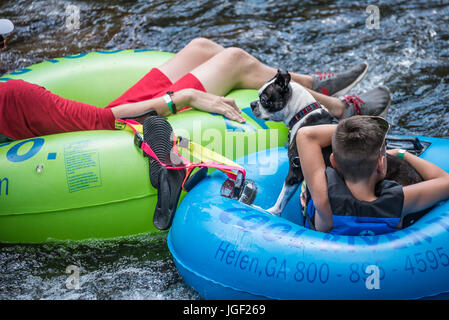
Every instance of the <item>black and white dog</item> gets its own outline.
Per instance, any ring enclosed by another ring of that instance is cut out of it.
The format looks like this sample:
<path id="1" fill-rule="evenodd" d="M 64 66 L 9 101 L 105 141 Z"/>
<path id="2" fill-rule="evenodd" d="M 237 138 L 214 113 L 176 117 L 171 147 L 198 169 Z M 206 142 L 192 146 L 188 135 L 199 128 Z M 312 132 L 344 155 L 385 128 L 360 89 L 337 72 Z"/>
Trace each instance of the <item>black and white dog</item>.
<path id="1" fill-rule="evenodd" d="M 250 103 L 253 114 L 258 118 L 269 121 L 283 122 L 289 129 L 289 147 L 288 151 L 289 163 L 289 171 L 284 183 L 280 194 L 274 206 L 267 210 L 271 213 L 280 216 L 286 205 L 304 178 L 300 165 L 295 137 L 297 132 L 301 127 L 313 125 L 338 123 L 338 121 L 327 109 L 320 105 L 310 93 L 303 87 L 295 82 L 291 82 L 291 76 L 287 71 L 279 70 L 277 75 L 263 86 L 259 91 L 259 99 Z M 387 179 L 395 180 L 403 185 L 414 183 L 422 181 L 418 176 L 415 181 L 410 181 L 405 184 L 403 183 L 412 175 L 411 170 L 419 176 L 413 168 L 405 161 L 388 155 L 387 160 L 388 164 Z M 331 165 L 329 158 L 332 151 L 331 147 L 327 147 L 322 150 L 327 167 Z"/>
<path id="2" fill-rule="evenodd" d="M 280 216 L 287 203 L 296 191 L 299 185 L 304 179 L 300 166 L 295 137 L 300 127 L 321 124 L 337 123 L 335 118 L 324 108 L 320 105 L 310 93 L 303 87 L 295 82 L 291 82 L 291 76 L 287 71 L 279 70 L 277 75 L 263 86 L 259 91 L 259 100 L 251 102 L 251 108 L 254 115 L 259 118 L 269 121 L 283 122 L 289 129 L 289 148 L 288 152 L 289 162 L 289 171 L 284 183 L 280 194 L 274 206 L 266 211 Z M 331 153 L 329 147 L 325 152 Z M 325 159 L 329 159 L 329 156 L 325 157 Z"/>

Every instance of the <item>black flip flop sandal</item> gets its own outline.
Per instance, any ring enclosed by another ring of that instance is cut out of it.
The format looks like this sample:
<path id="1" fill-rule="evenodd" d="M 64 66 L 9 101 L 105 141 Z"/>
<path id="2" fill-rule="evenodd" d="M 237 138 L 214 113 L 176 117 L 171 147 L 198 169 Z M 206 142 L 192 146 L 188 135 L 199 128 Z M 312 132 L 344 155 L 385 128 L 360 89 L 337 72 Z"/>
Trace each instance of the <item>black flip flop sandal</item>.
<path id="1" fill-rule="evenodd" d="M 148 157 L 149 161 L 149 170 L 150 182 L 158 191 L 158 197 L 156 207 L 154 212 L 153 221 L 155 227 L 161 230 L 166 230 L 170 228 L 174 215 L 176 211 L 179 199 L 182 189 L 182 184 L 186 175 L 186 170 L 183 169 L 177 170 L 170 169 L 168 170 L 152 157 Z M 181 163 L 180 158 L 171 151 L 173 147 L 173 130 L 171 126 L 165 118 L 155 115 L 150 115 L 145 120 L 143 126 L 144 141 L 149 145 L 161 162 L 171 166 L 177 166 L 172 162 Z"/>

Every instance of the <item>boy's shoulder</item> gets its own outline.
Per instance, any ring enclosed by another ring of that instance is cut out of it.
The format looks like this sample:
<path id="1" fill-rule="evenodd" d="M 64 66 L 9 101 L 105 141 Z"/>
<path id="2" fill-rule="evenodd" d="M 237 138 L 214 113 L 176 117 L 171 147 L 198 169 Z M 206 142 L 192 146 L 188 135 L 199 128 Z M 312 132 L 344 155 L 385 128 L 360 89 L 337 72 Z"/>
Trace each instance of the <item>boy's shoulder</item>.
<path id="1" fill-rule="evenodd" d="M 363 217 L 386 218 L 399 218 L 402 214 L 404 195 L 402 186 L 395 181 L 383 180 L 376 185 L 375 195 L 378 197 L 375 201 L 369 202 L 359 200 L 353 195 L 340 175 L 335 169 L 329 167 L 325 169 L 328 182 L 328 196 L 330 205 L 333 215 Z"/>

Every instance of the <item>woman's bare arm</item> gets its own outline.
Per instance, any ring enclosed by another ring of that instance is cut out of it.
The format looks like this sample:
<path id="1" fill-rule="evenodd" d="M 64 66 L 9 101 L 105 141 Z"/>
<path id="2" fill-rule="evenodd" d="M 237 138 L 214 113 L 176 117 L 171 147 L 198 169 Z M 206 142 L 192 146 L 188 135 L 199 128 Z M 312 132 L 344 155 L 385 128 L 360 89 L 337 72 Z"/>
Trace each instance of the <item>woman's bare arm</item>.
<path id="1" fill-rule="evenodd" d="M 208 93 L 193 89 L 183 89 L 172 94 L 172 99 L 178 109 L 188 105 L 191 107 L 199 110 L 221 114 L 230 119 L 240 122 L 245 122 L 246 120 L 240 115 L 241 111 L 238 107 L 233 99 L 218 96 Z M 152 109 L 162 116 L 166 116 L 170 114 L 170 110 L 162 96 L 157 98 L 151 99 L 139 102 L 125 104 L 110 108 L 116 118 L 132 117 L 146 112 Z"/>

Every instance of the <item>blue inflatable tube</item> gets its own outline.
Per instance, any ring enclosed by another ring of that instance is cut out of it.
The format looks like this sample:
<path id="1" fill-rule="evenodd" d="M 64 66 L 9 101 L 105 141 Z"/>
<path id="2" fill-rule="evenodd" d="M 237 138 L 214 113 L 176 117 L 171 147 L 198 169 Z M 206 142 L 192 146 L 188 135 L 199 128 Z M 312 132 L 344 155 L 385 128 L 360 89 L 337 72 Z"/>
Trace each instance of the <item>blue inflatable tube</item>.
<path id="1" fill-rule="evenodd" d="M 185 198 L 179 206 L 168 237 L 168 246 L 182 278 L 205 299 L 415 299 L 434 296 L 449 292 L 449 201 L 442 202 L 409 228 L 378 236 L 338 236 L 309 230 L 298 224 L 300 215 L 298 191 L 290 201 L 282 217 L 272 216 L 256 206 L 267 208 L 275 203 L 288 170 L 287 149 L 282 148 L 267 150 L 244 157 L 238 161 L 247 169 L 247 177 L 257 183 L 259 191 L 253 207 L 221 196 L 220 189 L 226 178 L 221 172 L 214 172 L 197 185 Z M 419 137 L 423 141 L 431 142 L 430 147 L 421 155 L 449 172 L 449 139 Z"/>

